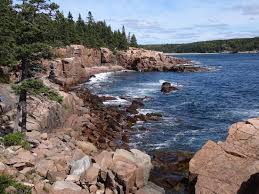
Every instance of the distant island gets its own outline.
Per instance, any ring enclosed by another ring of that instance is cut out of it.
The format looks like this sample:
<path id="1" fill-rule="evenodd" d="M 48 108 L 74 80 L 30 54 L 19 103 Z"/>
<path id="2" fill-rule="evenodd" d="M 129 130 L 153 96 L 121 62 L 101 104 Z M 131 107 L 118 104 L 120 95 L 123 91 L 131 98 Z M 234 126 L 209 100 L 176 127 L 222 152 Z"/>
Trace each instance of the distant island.
<path id="1" fill-rule="evenodd" d="M 206 41 L 198 42 L 183 44 L 162 44 L 144 45 L 140 46 L 146 49 L 160 51 L 167 53 L 238 53 L 242 52 L 253 53 L 258 53 L 259 51 L 259 37 L 254 37 L 256 38 L 242 38 L 238 39 L 220 40 Z"/>

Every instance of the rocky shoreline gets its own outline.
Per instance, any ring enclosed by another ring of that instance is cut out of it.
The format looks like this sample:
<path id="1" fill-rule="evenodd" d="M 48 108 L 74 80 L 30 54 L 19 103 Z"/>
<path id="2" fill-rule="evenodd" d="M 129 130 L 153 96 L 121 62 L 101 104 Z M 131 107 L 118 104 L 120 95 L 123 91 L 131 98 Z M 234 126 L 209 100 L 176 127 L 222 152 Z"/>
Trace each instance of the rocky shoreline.
<path id="1" fill-rule="evenodd" d="M 50 61 L 42 61 L 42 65 L 46 70 L 46 74 L 38 74 L 37 77 L 47 86 L 58 92 L 63 98 L 63 104 L 49 100 L 46 96 L 28 96 L 28 118 L 26 138 L 32 148 L 28 150 L 21 146 L 0 146 L 0 175 L 8 175 L 24 185 L 32 188 L 34 194 L 45 194 L 49 193 L 56 194 L 119 193 L 153 194 L 174 193 L 238 193 L 242 194 L 248 191 L 256 189 L 256 184 L 258 168 L 258 141 L 259 119 L 253 119 L 232 125 L 229 131 L 229 135 L 226 141 L 217 143 L 210 141 L 199 151 L 193 157 L 193 153 L 162 151 L 147 154 L 138 150 L 130 149 L 128 145 L 131 133 L 134 132 L 134 124 L 139 121 L 156 121 L 161 119 L 161 115 L 156 113 L 146 114 L 139 114 L 138 109 L 144 106 L 143 99 L 126 99 L 131 102 L 127 107 L 106 106 L 104 102 L 115 99 L 110 96 L 99 96 L 92 94 L 86 87 L 73 87 L 89 79 L 96 73 L 133 70 L 138 71 L 171 71 L 182 72 L 205 71 L 205 68 L 186 65 L 189 61 L 166 57 L 160 53 L 131 48 L 128 52 L 120 52 L 115 54 L 104 48 L 100 50 L 86 48 L 79 45 L 75 45 L 55 51 L 58 58 Z M 11 133 L 14 127 L 15 111 L 17 99 L 9 84 L 1 84 L 0 89 L 1 96 L 0 109 L 0 136 Z M 166 93 L 176 89 L 166 82 L 160 90 Z M 47 78 L 53 69 L 50 65 L 54 65 L 54 79 Z M 15 192 L 14 188 L 7 188 L 7 191 Z M 11 77 L 15 81 L 15 74 Z"/>
<path id="2" fill-rule="evenodd" d="M 58 92 L 63 98 L 62 104 L 50 100 L 45 96 L 28 96 L 28 118 L 26 138 L 32 149 L 27 150 L 20 146 L 1 146 L 0 169 L 0 175 L 6 174 L 25 185 L 32 187 L 34 193 L 110 193 L 121 193 L 156 194 L 165 193 L 164 189 L 148 181 L 150 172 L 152 168 L 151 157 L 138 150 L 130 150 L 128 144 L 132 127 L 137 121 L 158 120 L 161 116 L 157 114 L 138 114 L 137 109 L 143 106 L 142 99 L 133 99 L 132 104 L 124 110 L 117 107 L 106 107 L 103 103 L 107 98 L 98 97 L 85 88 L 72 89 L 73 87 L 87 80 L 97 73 L 126 70 L 145 71 L 167 71 L 188 72 L 205 70 L 202 68 L 198 68 L 191 65 L 185 65 L 190 61 L 166 57 L 161 53 L 131 48 L 126 52 L 113 53 L 107 49 L 89 49 L 79 45 L 73 45 L 66 48 L 57 49 L 53 51 L 57 59 L 52 60 L 44 60 L 40 62 L 46 71 L 45 75 L 41 73 L 36 76 L 47 86 Z M 17 96 L 11 91 L 10 85 L 1 85 L 0 91 L 4 94 L 1 103 L 0 134 L 4 135 L 13 131 L 15 120 Z M 152 179 L 163 187 L 168 180 L 156 180 L 156 173 L 166 166 L 161 156 L 157 155 L 154 174 Z M 15 80 L 20 73 L 17 72 L 11 76 L 11 80 Z M 178 162 L 177 157 L 174 163 Z"/>

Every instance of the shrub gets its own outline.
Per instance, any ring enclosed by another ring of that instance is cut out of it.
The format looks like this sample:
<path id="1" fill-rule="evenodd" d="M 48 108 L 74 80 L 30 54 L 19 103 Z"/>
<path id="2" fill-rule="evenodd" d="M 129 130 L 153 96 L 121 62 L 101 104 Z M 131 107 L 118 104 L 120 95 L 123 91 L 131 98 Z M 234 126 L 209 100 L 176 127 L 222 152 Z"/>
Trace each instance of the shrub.
<path id="1" fill-rule="evenodd" d="M 2 194 L 6 194 L 5 191 L 6 188 L 10 186 L 12 186 L 17 189 L 17 193 L 22 194 L 31 194 L 31 188 L 27 186 L 25 186 L 21 184 L 9 177 L 4 175 L 1 175 L 0 178 L 0 193 Z"/>
<path id="2" fill-rule="evenodd" d="M 1 141 L 2 141 L 2 143 L 6 146 L 16 146 L 20 145 L 21 146 L 25 149 L 30 149 L 30 145 L 26 139 L 25 134 L 20 132 L 14 132 L 16 133 L 11 133 L 4 136 Z"/>
<path id="3" fill-rule="evenodd" d="M 13 85 L 12 88 L 15 92 L 16 94 L 20 94 L 22 90 L 26 90 L 28 92 L 33 95 L 46 95 L 50 100 L 55 101 L 59 103 L 62 103 L 63 101 L 63 97 L 58 94 L 59 93 L 55 91 L 50 89 L 50 88 L 44 85 L 42 81 L 35 79 L 29 79 L 23 81 L 19 84 L 17 85 Z"/>

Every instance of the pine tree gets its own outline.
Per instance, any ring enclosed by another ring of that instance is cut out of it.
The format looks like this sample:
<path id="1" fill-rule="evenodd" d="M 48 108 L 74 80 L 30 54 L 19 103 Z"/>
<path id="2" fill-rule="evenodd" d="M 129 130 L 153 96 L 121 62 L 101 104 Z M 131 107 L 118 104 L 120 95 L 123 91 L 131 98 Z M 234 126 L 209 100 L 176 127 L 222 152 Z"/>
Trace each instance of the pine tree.
<path id="1" fill-rule="evenodd" d="M 133 34 L 130 41 L 130 46 L 133 47 L 138 47 L 136 36 Z"/>
<path id="2" fill-rule="evenodd" d="M 19 23 L 17 23 L 18 27 L 17 37 L 18 53 L 17 58 L 21 63 L 21 82 L 29 78 L 29 76 L 32 76 L 32 71 L 34 66 L 40 58 L 42 58 L 44 53 L 48 50 L 48 46 L 45 42 L 44 34 L 41 27 L 37 22 L 37 19 L 53 10 L 50 6 L 49 0 L 24 0 L 20 3 L 15 5 L 16 10 Z M 27 95 L 27 91 L 24 89 L 21 90 L 17 111 L 17 115 L 16 130 L 26 131 L 27 117 L 27 101 L 26 103 Z M 22 119 L 21 123 L 19 123 L 20 119 L 21 115 Z M 20 124 L 21 130 L 19 127 Z"/>
<path id="3" fill-rule="evenodd" d="M 90 24 L 90 25 L 94 23 L 94 19 L 92 14 L 90 10 L 88 13 L 87 21 L 88 19 L 88 24 Z"/>
<path id="4" fill-rule="evenodd" d="M 8 0 L 0 0 L 0 64 L 3 65 L 10 65 L 15 63 L 16 59 L 16 44 L 15 40 L 16 36 L 15 29 L 15 25 L 16 21 L 15 14 L 12 9 L 12 1 Z"/>

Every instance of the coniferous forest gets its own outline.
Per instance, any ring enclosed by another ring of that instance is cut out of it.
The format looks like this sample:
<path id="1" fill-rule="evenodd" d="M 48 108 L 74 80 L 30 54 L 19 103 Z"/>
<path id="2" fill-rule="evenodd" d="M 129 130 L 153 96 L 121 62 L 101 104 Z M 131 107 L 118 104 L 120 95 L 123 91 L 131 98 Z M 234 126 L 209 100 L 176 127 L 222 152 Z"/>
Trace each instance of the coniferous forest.
<path id="1" fill-rule="evenodd" d="M 249 51 L 259 51 L 259 37 L 255 37 L 257 38 L 245 38 L 239 39 L 219 40 L 209 41 L 197 42 L 185 44 L 167 44 L 147 45 L 143 45 L 144 48 L 154 50 L 160 51 L 168 53 L 212 53 L 229 52 L 233 53 Z"/>
<path id="2" fill-rule="evenodd" d="M 96 21 L 90 11 L 85 19 L 79 13 L 79 16 L 74 16 L 69 12 L 66 17 L 59 9 L 59 6 L 49 0 L 27 0 L 19 1 L 15 4 L 10 0 L 0 0 L 0 65 L 10 65 L 15 64 L 19 61 L 25 60 L 30 61 L 40 57 L 47 57 L 49 48 L 54 47 L 60 47 L 72 44 L 81 44 L 92 48 L 107 47 L 113 50 L 124 50 L 131 46 L 137 46 L 137 41 L 135 35 L 127 35 L 124 27 L 120 30 L 113 31 L 111 27 L 104 21 Z"/>

